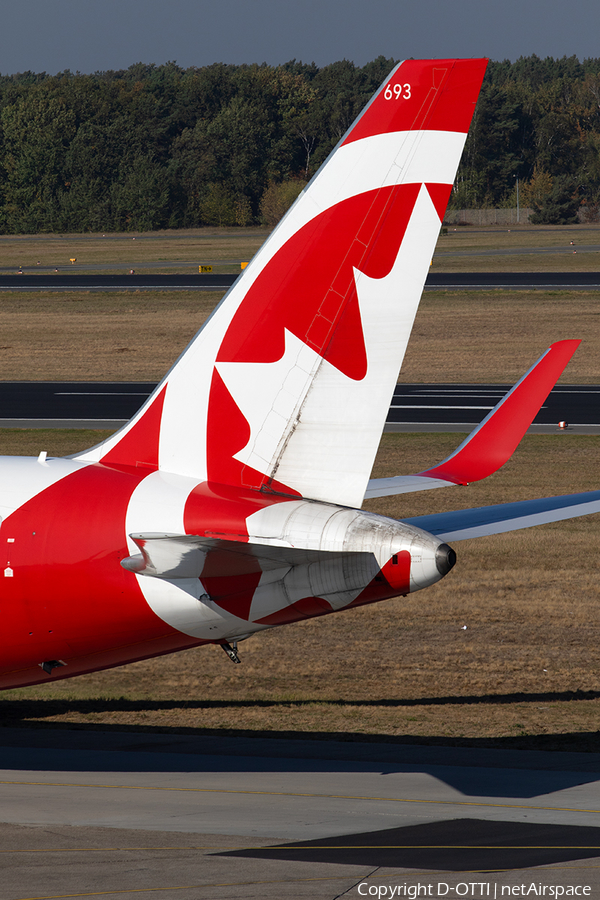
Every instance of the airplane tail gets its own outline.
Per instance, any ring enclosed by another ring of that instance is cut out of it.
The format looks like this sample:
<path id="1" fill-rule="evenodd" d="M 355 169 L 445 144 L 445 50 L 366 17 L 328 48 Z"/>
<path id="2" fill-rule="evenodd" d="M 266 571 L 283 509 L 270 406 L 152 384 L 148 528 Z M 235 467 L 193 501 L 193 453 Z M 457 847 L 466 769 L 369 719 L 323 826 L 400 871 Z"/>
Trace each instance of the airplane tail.
<path id="1" fill-rule="evenodd" d="M 238 487 L 281 493 L 357 507 L 361 504 L 486 67 L 486 59 L 405 61 L 395 68 L 141 410 L 121 431 L 77 459 L 114 465 L 136 465 Z"/>

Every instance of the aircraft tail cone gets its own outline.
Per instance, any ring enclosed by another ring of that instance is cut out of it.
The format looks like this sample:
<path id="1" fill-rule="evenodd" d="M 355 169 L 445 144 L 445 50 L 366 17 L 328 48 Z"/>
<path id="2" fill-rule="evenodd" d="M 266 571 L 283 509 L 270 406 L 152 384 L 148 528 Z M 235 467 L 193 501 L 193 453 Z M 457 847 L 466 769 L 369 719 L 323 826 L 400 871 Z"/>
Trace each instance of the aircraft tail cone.
<path id="1" fill-rule="evenodd" d="M 446 543 L 441 543 L 436 550 L 436 566 L 442 577 L 444 577 L 454 566 L 457 559 L 455 551 Z"/>

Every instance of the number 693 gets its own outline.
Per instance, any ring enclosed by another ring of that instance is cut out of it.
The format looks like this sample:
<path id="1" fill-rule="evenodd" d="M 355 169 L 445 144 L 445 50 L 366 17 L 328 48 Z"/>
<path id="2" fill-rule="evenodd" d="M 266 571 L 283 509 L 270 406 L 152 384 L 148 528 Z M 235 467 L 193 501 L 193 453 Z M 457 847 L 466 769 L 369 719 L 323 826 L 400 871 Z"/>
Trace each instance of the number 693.
<path id="1" fill-rule="evenodd" d="M 394 84 L 388 83 L 384 91 L 384 98 L 387 100 L 398 99 L 410 99 L 411 95 L 411 85 L 407 83 L 405 84 Z"/>

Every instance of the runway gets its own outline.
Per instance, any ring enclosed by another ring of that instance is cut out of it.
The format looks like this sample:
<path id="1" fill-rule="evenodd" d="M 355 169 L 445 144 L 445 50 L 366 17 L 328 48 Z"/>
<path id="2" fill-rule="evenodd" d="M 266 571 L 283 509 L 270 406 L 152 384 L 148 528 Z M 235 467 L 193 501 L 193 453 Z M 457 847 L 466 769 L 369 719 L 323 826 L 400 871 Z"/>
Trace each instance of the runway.
<path id="1" fill-rule="evenodd" d="M 574 272 L 514 272 L 466 273 L 456 272 L 450 273 L 430 272 L 426 280 L 425 289 L 465 290 L 482 289 L 544 289 L 548 290 L 567 289 L 572 290 L 587 289 L 600 289 L 600 272 Z"/>
<path id="2" fill-rule="evenodd" d="M 156 386 L 154 382 L 0 382 L 0 427 L 57 428 L 118 428 L 132 417 Z M 396 386 L 386 423 L 386 431 L 442 431 L 469 432 L 485 417 L 511 386 L 492 384 L 441 384 L 400 384 Z M 530 429 L 531 433 L 556 433 L 560 421 L 568 421 L 568 433 L 600 434 L 600 385 L 560 385 L 552 391 Z"/>
<path id="3" fill-rule="evenodd" d="M 0 275 L 0 291 L 58 291 L 87 290 L 91 291 L 164 290 L 207 290 L 212 291 L 228 289 L 239 275 L 223 274 L 142 274 L 72 274 L 67 270 L 51 274 L 24 274 Z"/>
<path id="4" fill-rule="evenodd" d="M 142 733 L 5 728 L 0 753 L 0 814 L 3 862 L 2 898 L 155 894 L 167 898 L 266 898 L 328 898 L 366 896 L 380 885 L 431 884 L 430 896 L 500 897 L 503 884 L 588 884 L 594 897 L 600 885 L 600 754 L 474 749 L 393 744 Z M 456 887 L 473 882 L 480 886 L 461 894 Z"/>
<path id="5" fill-rule="evenodd" d="M 513 385 L 491 384 L 440 384 L 400 384 L 396 386 L 386 423 L 386 431 L 469 431 L 486 416 Z M 558 385 L 553 389 L 534 420 L 529 433 L 550 434 L 558 432 L 558 423 L 562 421 L 568 423 L 567 433 L 578 434 L 600 434 L 600 385 Z"/>
<path id="6" fill-rule="evenodd" d="M 66 268 L 57 272 L 32 274 L 28 272 L 8 274 L 0 274 L 0 291 L 56 291 L 87 290 L 94 291 L 161 290 L 225 290 L 231 286 L 239 275 L 235 274 L 129 274 L 125 271 L 121 274 L 89 274 L 73 273 Z M 600 272 L 468 273 L 452 273 L 430 272 L 425 282 L 425 290 L 476 290 L 502 289 L 589 290 L 600 289 Z"/>

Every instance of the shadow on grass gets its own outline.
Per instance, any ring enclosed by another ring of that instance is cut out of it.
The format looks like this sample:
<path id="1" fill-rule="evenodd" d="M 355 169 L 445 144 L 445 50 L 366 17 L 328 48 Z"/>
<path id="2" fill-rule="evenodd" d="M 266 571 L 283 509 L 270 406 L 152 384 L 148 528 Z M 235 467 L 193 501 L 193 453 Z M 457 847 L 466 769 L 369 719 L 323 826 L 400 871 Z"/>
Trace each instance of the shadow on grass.
<path id="1" fill-rule="evenodd" d="M 31 716 L 33 712 L 42 717 L 52 717 L 69 712 L 89 713 L 94 712 L 125 712 L 197 709 L 246 709 L 297 708 L 316 706 L 338 708 L 407 708 L 423 706 L 506 705 L 516 703 L 562 702 L 600 699 L 600 691 L 578 691 L 519 692 L 500 694 L 468 695 L 412 698 L 338 699 L 307 698 L 301 699 L 288 698 L 266 699 L 158 699 L 97 698 L 73 699 L 12 699 L 0 700 L 0 719 Z"/>
<path id="2" fill-rule="evenodd" d="M 212 727 L 143 723 L 133 721 L 121 722 L 102 721 L 101 715 L 144 713 L 151 717 L 154 712 L 197 710 L 239 710 L 316 707 L 327 708 L 408 708 L 422 706 L 449 706 L 586 701 L 600 699 L 600 691 L 560 691 L 394 699 L 272 699 L 238 700 L 176 699 L 154 700 L 118 698 L 64 699 L 14 699 L 0 700 L 0 727 L 68 729 L 80 731 L 137 732 L 159 735 L 189 735 L 197 737 L 218 736 L 222 737 L 332 741 L 456 747 L 587 752 L 600 752 L 600 731 L 545 734 L 520 733 L 515 735 L 495 737 L 467 737 L 444 735 L 387 734 L 374 732 L 352 731 L 287 730 L 262 727 L 252 728 Z M 84 722 L 59 722 L 50 720 L 70 714 L 94 717 Z"/>

